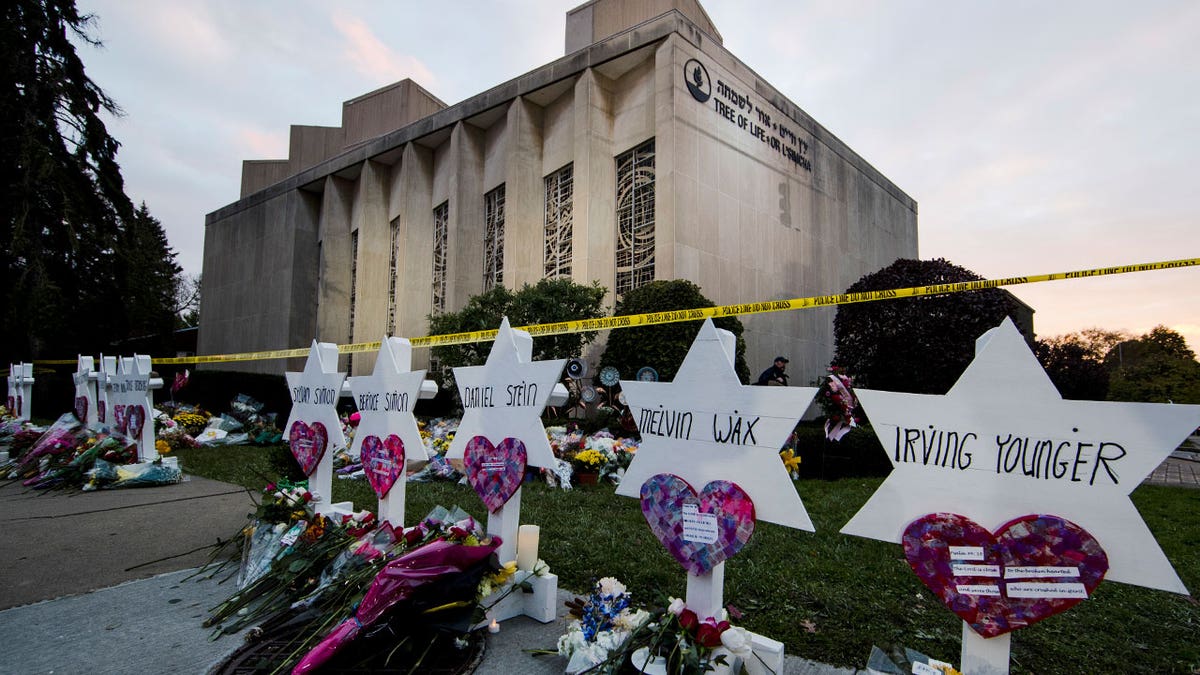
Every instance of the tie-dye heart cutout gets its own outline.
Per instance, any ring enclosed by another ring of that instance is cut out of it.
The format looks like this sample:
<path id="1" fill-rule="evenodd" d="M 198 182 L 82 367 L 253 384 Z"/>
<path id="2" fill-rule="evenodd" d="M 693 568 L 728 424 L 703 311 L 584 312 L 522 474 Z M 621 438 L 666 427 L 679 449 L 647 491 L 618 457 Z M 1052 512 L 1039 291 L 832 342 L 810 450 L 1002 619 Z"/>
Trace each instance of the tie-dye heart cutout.
<path id="1" fill-rule="evenodd" d="M 990 638 L 1021 628 L 1067 610 L 1089 596 L 1108 571 L 1108 559 L 1099 542 L 1081 527 L 1064 519 L 1047 515 L 1026 515 L 1003 524 L 994 534 L 968 518 L 957 514 L 935 513 L 916 520 L 905 529 L 903 540 L 906 557 L 919 578 L 947 607 L 970 625 L 979 635 Z"/>
<path id="2" fill-rule="evenodd" d="M 101 424 L 106 423 L 106 416 L 107 408 L 106 401 L 102 400 L 97 400 L 97 422 Z"/>
<path id="3" fill-rule="evenodd" d="M 125 410 L 126 422 L 129 437 L 136 441 L 140 440 L 141 433 L 145 423 L 146 414 L 144 406 L 140 405 L 128 405 Z"/>
<path id="4" fill-rule="evenodd" d="M 672 474 L 657 474 L 643 483 L 640 493 L 643 514 L 652 531 L 673 557 L 690 573 L 698 575 L 709 573 L 714 566 L 731 557 L 745 545 L 755 529 L 755 507 L 749 495 L 736 484 L 721 480 L 709 482 L 699 494 L 684 479 Z"/>
<path id="5" fill-rule="evenodd" d="M 391 434 L 382 440 L 377 436 L 369 435 L 364 438 L 361 445 L 360 456 L 366 478 L 377 495 L 381 499 L 387 495 L 398 479 L 402 478 L 405 462 L 405 448 L 402 440 L 396 434 Z"/>
<path id="6" fill-rule="evenodd" d="M 127 434 L 127 428 L 126 405 L 122 404 L 117 404 L 113 406 L 114 420 L 114 425 L 117 431 L 123 434 Z"/>
<path id="7" fill-rule="evenodd" d="M 87 417 L 88 407 L 88 397 L 76 397 L 74 401 L 74 411 L 78 420 L 85 425 L 88 421 Z"/>
<path id="8" fill-rule="evenodd" d="M 328 441 L 326 426 L 320 422 L 314 422 L 311 426 L 302 421 L 295 421 L 289 431 L 289 446 L 303 473 L 307 476 L 312 474 L 326 452 Z"/>
<path id="9" fill-rule="evenodd" d="M 489 512 L 494 512 L 501 508 L 519 489 L 524 478 L 527 459 L 526 447 L 521 440 L 513 438 L 505 438 L 496 447 L 484 436 L 477 436 L 468 441 L 464 454 L 464 462 L 468 480 L 487 508 Z"/>

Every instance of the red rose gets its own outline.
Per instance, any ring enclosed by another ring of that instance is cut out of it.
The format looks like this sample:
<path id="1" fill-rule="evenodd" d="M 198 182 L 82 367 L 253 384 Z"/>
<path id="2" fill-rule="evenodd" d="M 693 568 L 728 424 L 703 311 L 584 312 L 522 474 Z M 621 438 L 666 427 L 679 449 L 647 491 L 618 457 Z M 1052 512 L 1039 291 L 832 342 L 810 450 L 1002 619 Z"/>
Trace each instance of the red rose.
<path id="1" fill-rule="evenodd" d="M 693 610 L 685 608 L 680 614 L 678 618 L 680 625 L 686 630 L 693 631 L 699 622 L 697 614 Z"/>
<path id="2" fill-rule="evenodd" d="M 712 624 L 708 623 L 701 623 L 696 633 L 696 642 L 702 646 L 708 648 L 716 647 L 721 645 L 721 630 Z"/>

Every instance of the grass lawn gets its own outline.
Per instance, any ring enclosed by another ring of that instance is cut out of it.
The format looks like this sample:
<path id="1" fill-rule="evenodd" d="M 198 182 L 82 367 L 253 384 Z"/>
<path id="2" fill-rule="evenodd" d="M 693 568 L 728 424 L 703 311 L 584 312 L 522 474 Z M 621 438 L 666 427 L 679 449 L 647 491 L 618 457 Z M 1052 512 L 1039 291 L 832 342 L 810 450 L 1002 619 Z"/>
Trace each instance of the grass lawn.
<path id="1" fill-rule="evenodd" d="M 818 530 L 811 534 L 760 522 L 749 544 L 725 566 L 725 600 L 746 613 L 738 624 L 786 643 L 788 653 L 844 667 L 863 667 L 872 645 L 900 644 L 948 661 L 959 661 L 961 621 L 935 599 L 908 567 L 901 546 L 842 535 L 837 532 L 866 501 L 883 479 L 859 479 L 831 481 L 801 480 L 795 484 Z M 1200 603 L 1194 598 L 1106 581 L 1098 587 L 1092 598 L 1069 611 L 1013 634 L 1012 671 L 1016 673 L 1200 673 Z M 666 594 L 683 596 L 686 575 L 652 535 L 635 499 L 615 496 L 612 486 L 584 486 L 571 491 L 554 490 L 540 484 L 527 484 L 522 495 L 522 521 L 541 525 L 540 553 L 560 579 L 562 587 L 583 592 L 597 576 L 616 576 L 628 585 L 636 601 L 651 602 Z M 1200 490 L 1145 486 L 1134 491 L 1132 499 L 1188 588 L 1200 590 Z M 234 447 L 184 451 L 178 453 L 186 472 L 259 489 L 273 470 L 263 448 Z M 482 520 L 487 513 L 470 487 L 443 483 L 410 483 L 406 491 L 408 521 L 419 519 L 435 505 L 459 505 Z M 365 481 L 336 481 L 333 498 L 374 510 L 377 501 Z"/>

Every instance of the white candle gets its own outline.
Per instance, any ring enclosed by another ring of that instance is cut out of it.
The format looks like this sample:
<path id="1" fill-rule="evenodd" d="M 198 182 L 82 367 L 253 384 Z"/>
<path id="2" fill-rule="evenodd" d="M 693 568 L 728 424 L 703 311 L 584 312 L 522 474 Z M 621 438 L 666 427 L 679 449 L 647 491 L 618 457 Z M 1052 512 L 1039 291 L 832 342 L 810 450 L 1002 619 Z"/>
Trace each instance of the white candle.
<path id="1" fill-rule="evenodd" d="M 494 634 L 500 632 L 500 627 L 498 623 L 495 619 L 492 619 L 491 623 L 489 624 L 488 629 L 489 633 Z"/>
<path id="2" fill-rule="evenodd" d="M 532 570 L 538 558 L 539 527 L 535 525 L 520 525 L 518 531 L 517 554 L 517 567 L 521 570 Z"/>

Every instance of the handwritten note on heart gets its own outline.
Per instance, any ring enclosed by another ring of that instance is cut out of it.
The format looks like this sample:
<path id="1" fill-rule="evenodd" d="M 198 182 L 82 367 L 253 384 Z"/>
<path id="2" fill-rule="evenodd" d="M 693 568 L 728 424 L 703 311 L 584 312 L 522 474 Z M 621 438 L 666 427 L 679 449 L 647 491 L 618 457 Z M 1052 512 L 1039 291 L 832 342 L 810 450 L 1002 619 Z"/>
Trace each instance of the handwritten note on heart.
<path id="1" fill-rule="evenodd" d="M 303 421 L 299 420 L 294 422 L 289 432 L 289 447 L 305 475 L 311 475 L 316 468 L 326 451 L 328 443 L 328 435 L 325 425 L 319 421 L 309 425 Z"/>
<path id="2" fill-rule="evenodd" d="M 464 461 L 468 480 L 490 512 L 494 513 L 506 503 L 519 489 L 524 478 L 527 459 L 526 446 L 521 440 L 507 437 L 494 447 L 490 440 L 482 436 L 475 436 L 468 443 L 464 452 Z"/>
<path id="3" fill-rule="evenodd" d="M 753 534 L 755 523 L 754 505 L 748 494 L 736 484 L 721 480 L 709 482 L 698 495 L 693 487 L 681 478 L 672 474 L 656 474 L 642 485 L 640 494 L 643 514 L 652 531 L 673 557 L 690 573 L 699 575 L 710 572 L 713 567 L 736 554 Z"/>
<path id="4" fill-rule="evenodd" d="M 943 603 L 982 636 L 990 638 L 1021 628 L 1063 612 L 1087 598 L 1108 571 L 1108 558 L 1097 540 L 1081 527 L 1067 520 L 1049 515 L 1026 515 L 1003 524 L 994 534 L 968 518 L 957 514 L 937 513 L 918 518 L 905 529 L 903 540 L 906 558 L 923 583 L 933 591 Z"/>
<path id="5" fill-rule="evenodd" d="M 386 496 L 398 479 L 402 478 L 405 462 L 405 448 L 402 440 L 396 434 L 390 434 L 382 441 L 378 436 L 370 435 L 364 437 L 361 446 L 361 459 L 367 480 L 379 498 Z"/>
<path id="6" fill-rule="evenodd" d="M 113 406 L 114 427 L 122 434 L 126 434 L 128 422 L 126 415 L 126 405 L 122 404 L 118 404 Z"/>

